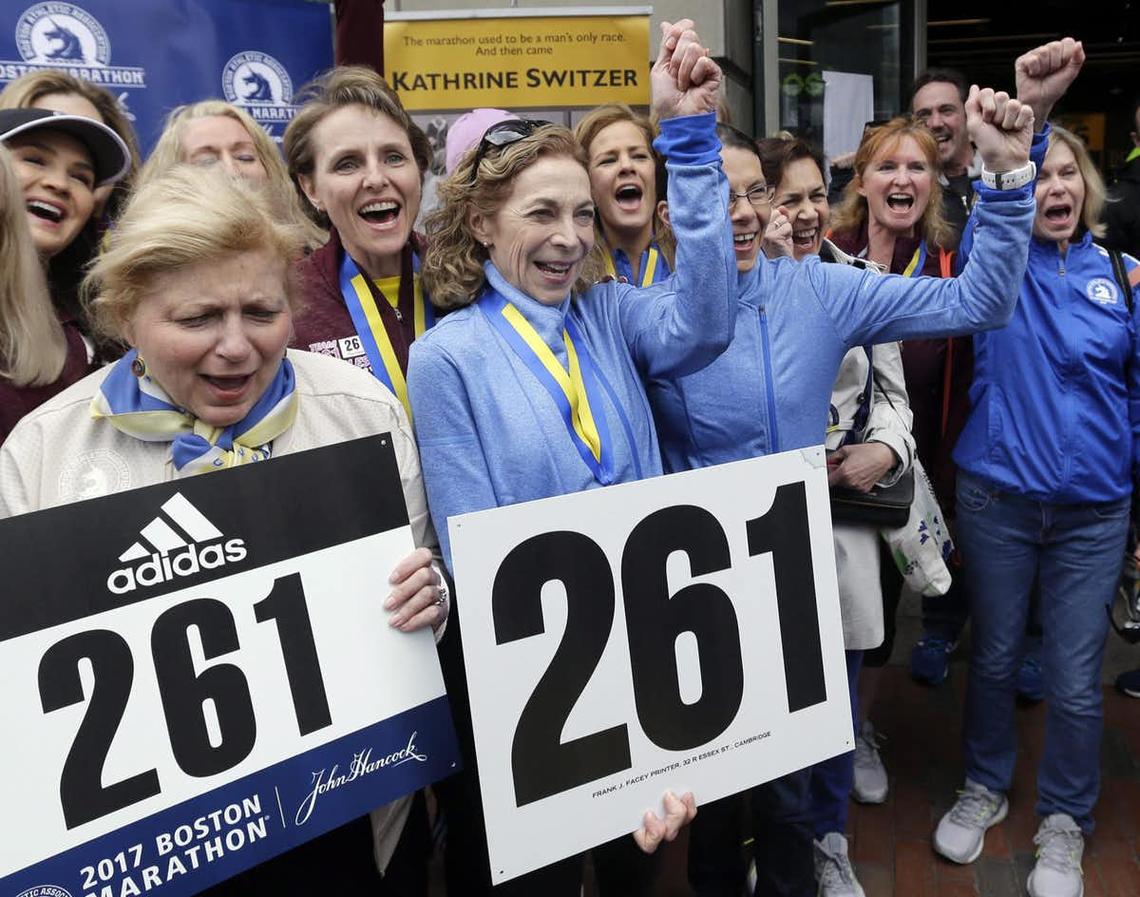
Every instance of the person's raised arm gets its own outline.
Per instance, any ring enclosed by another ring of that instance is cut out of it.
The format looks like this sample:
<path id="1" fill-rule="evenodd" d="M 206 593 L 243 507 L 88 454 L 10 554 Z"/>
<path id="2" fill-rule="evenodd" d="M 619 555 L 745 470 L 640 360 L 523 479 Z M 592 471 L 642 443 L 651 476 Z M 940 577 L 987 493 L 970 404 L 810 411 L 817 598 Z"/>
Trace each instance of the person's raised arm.
<path id="1" fill-rule="evenodd" d="M 1025 271 L 1035 206 L 1030 181 L 1011 186 L 1006 180 L 1002 189 L 981 185 L 974 211 L 977 221 L 970 260 L 958 278 L 904 278 L 892 275 L 878 276 L 839 265 L 812 265 L 811 276 L 820 304 L 831 317 L 838 335 L 850 346 L 913 338 L 963 334 L 1004 326 L 1013 313 Z M 1030 108 L 1005 94 L 972 86 L 966 107 L 969 135 L 981 155 L 985 172 L 1026 173 L 1033 134 L 1033 117 Z"/>
<path id="2" fill-rule="evenodd" d="M 1038 133 L 1043 130 L 1055 104 L 1064 94 L 1079 72 L 1085 60 L 1083 44 L 1069 37 L 1039 46 L 1018 57 L 1015 63 L 1015 76 L 1017 99 L 1031 108 Z"/>
<path id="3" fill-rule="evenodd" d="M 676 236 L 677 251 L 674 275 L 658 286 L 643 291 L 615 284 L 622 334 L 641 370 L 648 376 L 689 373 L 708 365 L 728 344 L 732 336 L 736 273 L 727 205 L 727 184 L 721 169 L 719 141 L 715 131 L 715 108 L 723 74 L 704 49 L 689 19 L 673 25 L 662 23 L 662 46 L 652 71 L 653 102 L 661 133 L 653 145 L 667 160 L 670 223 Z"/>

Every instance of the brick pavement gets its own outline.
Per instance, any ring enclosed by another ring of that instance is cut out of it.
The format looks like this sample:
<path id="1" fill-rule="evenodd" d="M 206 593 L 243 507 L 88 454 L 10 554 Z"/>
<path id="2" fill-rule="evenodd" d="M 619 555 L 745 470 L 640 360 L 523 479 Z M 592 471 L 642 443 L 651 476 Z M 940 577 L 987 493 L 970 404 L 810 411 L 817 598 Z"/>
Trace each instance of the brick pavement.
<path id="1" fill-rule="evenodd" d="M 935 690 L 912 683 L 903 665 L 886 667 L 871 718 L 887 740 L 881 749 L 893 786 L 887 803 L 879 806 L 852 806 L 848 835 L 856 871 L 868 897 L 1023 897 L 1034 854 L 1033 838 L 1038 822 L 1033 809 L 1035 794 L 1034 771 L 1044 737 L 1045 705 L 1018 708 L 1019 758 L 1008 819 L 988 832 L 983 856 L 971 866 L 957 866 L 934 855 L 929 841 L 938 819 L 949 807 L 962 780 L 960 745 L 961 702 L 965 685 L 965 664 L 956 662 L 950 682 Z M 1105 687 L 1106 727 L 1101 759 L 1102 789 L 1096 813 L 1097 831 L 1085 844 L 1085 897 L 1140 897 L 1140 701 L 1122 697 Z M 684 880 L 684 844 L 671 845 L 658 890 L 660 897 L 693 897 Z"/>
<path id="2" fill-rule="evenodd" d="M 919 630 L 917 601 L 903 599 L 892 664 L 884 669 L 871 719 L 887 740 L 881 750 L 892 782 L 889 800 L 880 806 L 852 806 L 848 835 L 857 873 L 868 897 L 1023 897 L 1034 854 L 1033 837 L 1036 831 L 1034 770 L 1041 751 L 1045 718 L 1045 705 L 1017 709 L 1020 751 L 1008 819 L 988 832 L 983 856 L 971 866 L 958 866 L 935 856 L 930 845 L 933 828 L 952 802 L 963 777 L 960 744 L 962 698 L 965 690 L 966 646 L 956 653 L 949 682 L 933 690 L 911 682 L 905 663 Z M 1140 649 L 1131 648 L 1110 633 L 1104 668 L 1105 731 L 1101 755 L 1101 795 L 1095 814 L 1098 829 L 1087 842 L 1084 856 L 1085 897 L 1140 897 L 1140 701 L 1116 695 L 1110 684 L 1118 672 L 1140 665 Z M 685 836 L 667 847 L 655 897 L 693 897 L 685 878 Z M 591 882 L 587 882 L 585 897 L 595 897 Z M 442 897 L 444 891 L 436 885 L 432 897 Z"/>

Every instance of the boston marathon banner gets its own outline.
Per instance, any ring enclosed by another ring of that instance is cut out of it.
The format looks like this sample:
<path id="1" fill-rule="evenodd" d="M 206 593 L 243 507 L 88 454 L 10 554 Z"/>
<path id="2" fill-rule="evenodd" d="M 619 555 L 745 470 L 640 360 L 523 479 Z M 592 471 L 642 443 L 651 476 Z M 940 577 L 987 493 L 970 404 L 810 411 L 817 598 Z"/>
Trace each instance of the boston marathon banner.
<path id="1" fill-rule="evenodd" d="M 64 70 L 110 90 L 133 122 L 145 154 L 156 140 L 166 113 L 176 105 L 207 98 L 221 98 L 241 106 L 278 140 L 294 113 L 293 90 L 333 63 L 332 23 L 328 5 L 300 0 L 81 0 L 77 2 L 6 0 L 0 8 L 0 87 L 27 72 L 47 68 Z"/>
<path id="2" fill-rule="evenodd" d="M 649 7 L 605 10 L 601 15 L 587 8 L 528 10 L 508 9 L 387 13 L 384 32 L 386 75 L 407 109 L 414 111 L 447 111 L 489 106 L 515 110 L 597 106 L 606 102 L 643 106 L 649 103 Z"/>
<path id="3" fill-rule="evenodd" d="M 0 620 L 0 676 L 5 736 L 0 742 L 0 765 L 6 772 L 4 821 L 0 843 L 0 893 L 6 897 L 131 897 L 159 889 L 167 897 L 193 894 L 457 770 L 458 752 L 431 630 L 403 634 L 390 627 L 383 607 L 389 570 L 414 548 L 396 462 L 388 436 L 377 436 L 229 470 L 134 490 L 0 521 L 0 567 L 4 572 L 4 612 Z M 116 459 L 105 452 L 90 465 L 98 476 L 114 476 Z"/>

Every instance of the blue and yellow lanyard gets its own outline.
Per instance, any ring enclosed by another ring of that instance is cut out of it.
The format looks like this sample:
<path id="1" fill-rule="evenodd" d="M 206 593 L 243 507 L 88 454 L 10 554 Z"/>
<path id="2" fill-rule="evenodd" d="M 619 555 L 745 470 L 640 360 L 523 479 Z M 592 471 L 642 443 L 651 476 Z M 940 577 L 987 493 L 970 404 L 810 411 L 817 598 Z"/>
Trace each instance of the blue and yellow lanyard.
<path id="1" fill-rule="evenodd" d="M 654 278 L 660 258 L 660 253 L 657 247 L 650 246 L 642 257 L 642 274 L 639 288 L 651 287 L 655 282 Z M 604 260 L 606 273 L 615 279 L 620 278 L 611 254 L 607 253 Z"/>
<path id="2" fill-rule="evenodd" d="M 411 420 L 411 410 L 407 395 L 406 381 L 374 296 L 365 276 L 346 251 L 340 269 L 340 288 L 353 323 L 369 361 L 374 375 L 399 399 Z M 425 301 L 420 283 L 416 277 L 413 290 L 414 337 L 419 337 L 435 323 L 434 311 L 430 303 Z"/>
<path id="3" fill-rule="evenodd" d="M 563 339 L 567 354 L 569 370 L 564 369 L 552 351 L 518 309 L 489 286 L 479 301 L 479 308 L 489 322 L 502 336 L 552 398 L 558 408 L 569 436 L 580 456 L 600 484 L 608 485 L 614 482 L 614 463 L 611 439 L 601 400 L 602 376 L 590 357 L 586 342 L 572 319 L 568 315 L 564 321 Z"/>

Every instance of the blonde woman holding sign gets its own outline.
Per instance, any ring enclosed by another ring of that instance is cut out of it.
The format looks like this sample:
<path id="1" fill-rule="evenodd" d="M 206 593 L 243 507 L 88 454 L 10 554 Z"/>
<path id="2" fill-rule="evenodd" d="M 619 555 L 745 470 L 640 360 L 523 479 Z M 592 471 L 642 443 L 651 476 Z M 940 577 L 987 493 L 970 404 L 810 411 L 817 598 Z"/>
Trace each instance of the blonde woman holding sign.
<path id="1" fill-rule="evenodd" d="M 236 179 L 184 167 L 139 188 L 91 274 L 94 319 L 111 335 L 133 347 L 120 361 L 81 380 L 24 418 L 0 451 L 0 518 L 253 462 L 270 463 L 278 456 L 376 434 L 391 434 L 413 537 L 420 546 L 390 572 L 378 571 L 377 599 L 391 612 L 390 624 L 402 632 L 442 625 L 448 609 L 432 559 L 436 542 L 428 518 L 414 441 L 398 402 L 370 378 L 326 358 L 285 349 L 300 296 L 290 266 L 304 242 L 302 229 L 279 220 L 269 196 Z M 426 854 L 407 847 L 428 824 L 421 800 L 403 797 L 373 812 L 373 827 L 366 815 L 209 891 L 213 895 L 346 892 L 405 897 L 426 895 Z"/>

